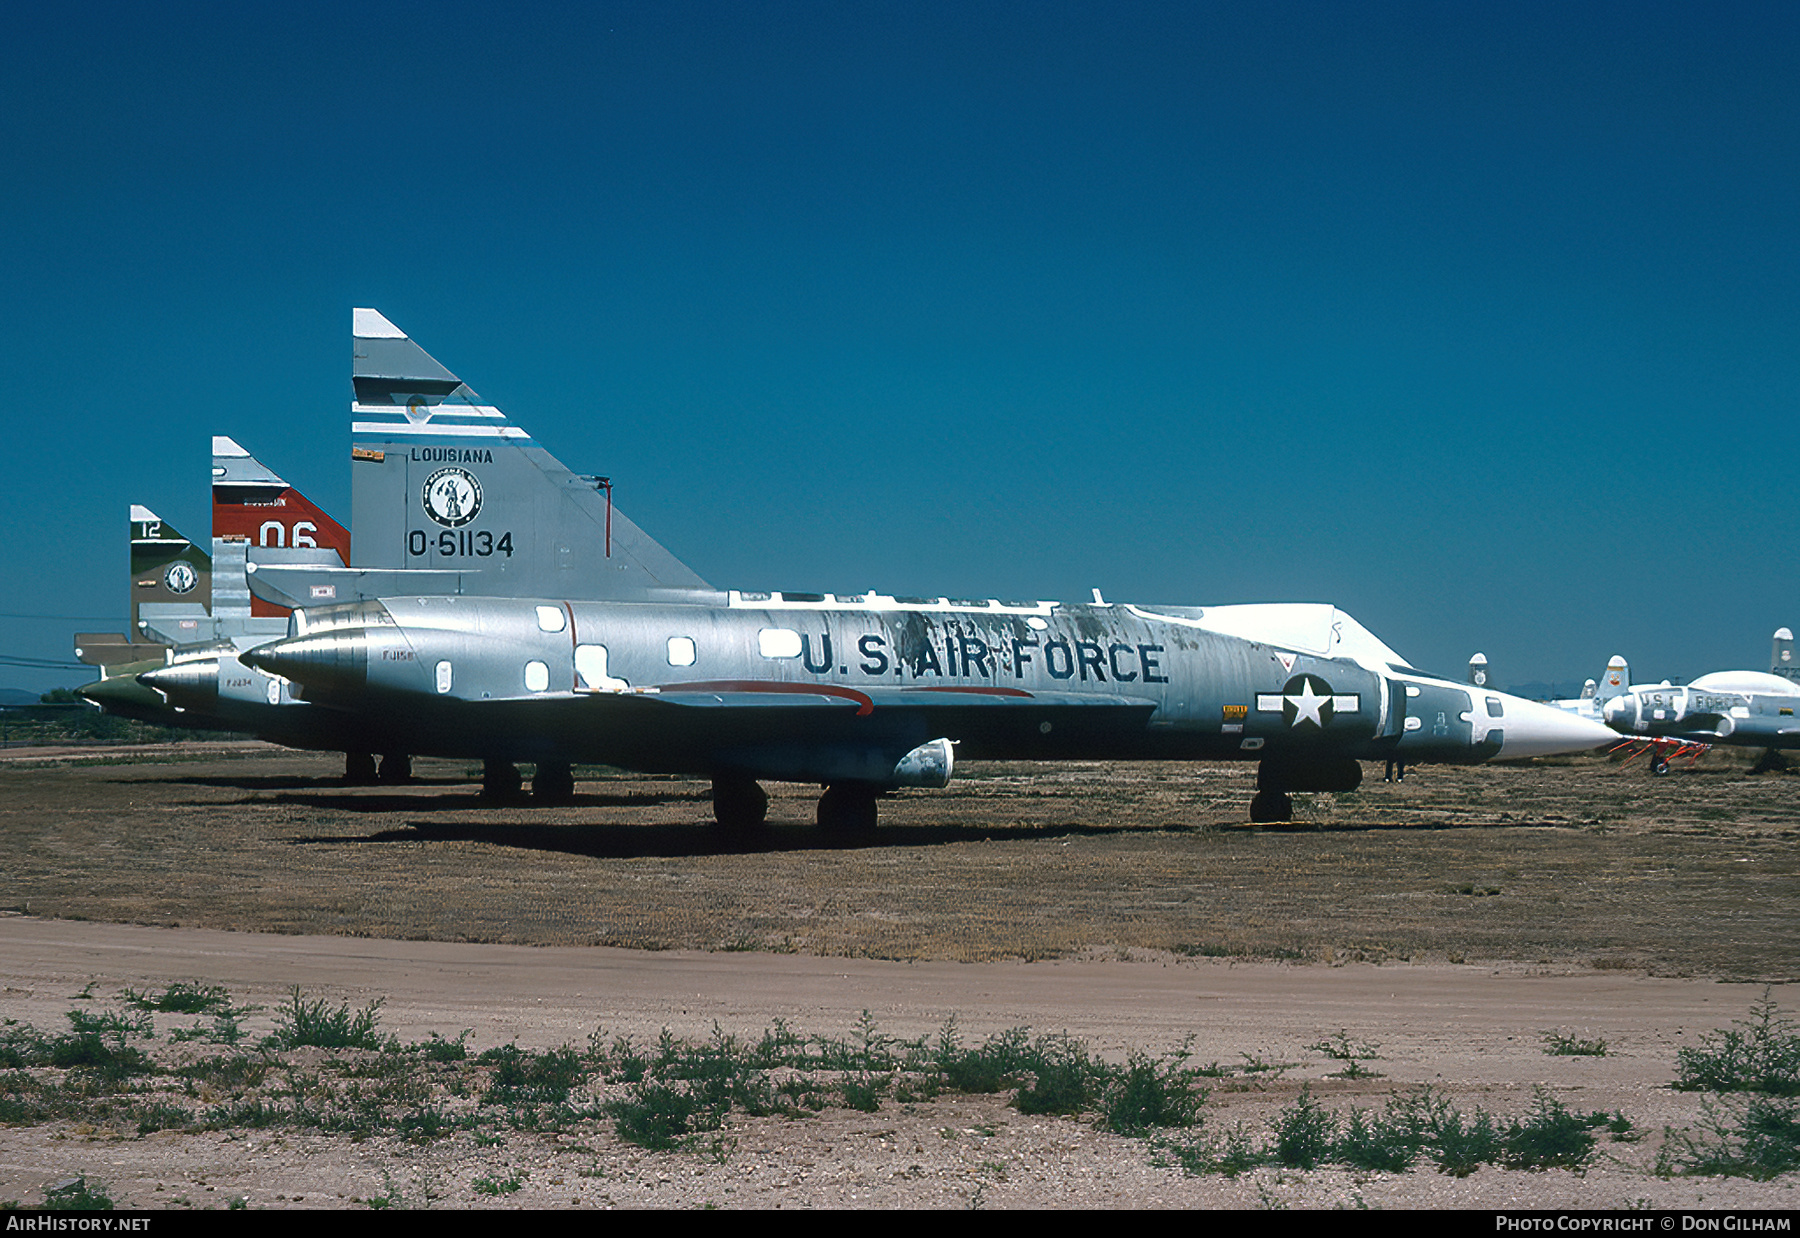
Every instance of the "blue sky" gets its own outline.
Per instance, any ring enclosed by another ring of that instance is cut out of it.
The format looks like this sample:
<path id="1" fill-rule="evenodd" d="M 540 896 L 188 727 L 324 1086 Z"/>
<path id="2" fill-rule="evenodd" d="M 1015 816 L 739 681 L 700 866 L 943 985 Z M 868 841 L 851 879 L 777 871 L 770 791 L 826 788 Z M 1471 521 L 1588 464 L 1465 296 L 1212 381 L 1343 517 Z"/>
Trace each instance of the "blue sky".
<path id="1" fill-rule="evenodd" d="M 656 3 L 560 5 L 9 5 L 0 20 L 0 362 L 10 386 L 10 448 L 0 459 L 8 614 L 95 616 L 84 622 L 0 617 L 0 653 L 67 658 L 73 629 L 123 624 L 126 507 L 143 501 L 194 537 L 206 533 L 208 435 L 230 433 L 340 519 L 348 519 L 349 309 L 376 306 L 577 470 L 611 474 L 620 506 L 714 584 L 751 588 L 1116 599 L 1169 602 L 1334 600 L 1420 666 L 1456 671 L 1481 648 L 1504 683 L 1584 679 L 1621 651 L 1641 677 L 1763 666 L 1772 629 L 1800 623 L 1791 453 L 1800 348 L 1800 8 L 1791 4 Z M 36 688 L 83 677 L 0 667 L 0 682 Z"/>

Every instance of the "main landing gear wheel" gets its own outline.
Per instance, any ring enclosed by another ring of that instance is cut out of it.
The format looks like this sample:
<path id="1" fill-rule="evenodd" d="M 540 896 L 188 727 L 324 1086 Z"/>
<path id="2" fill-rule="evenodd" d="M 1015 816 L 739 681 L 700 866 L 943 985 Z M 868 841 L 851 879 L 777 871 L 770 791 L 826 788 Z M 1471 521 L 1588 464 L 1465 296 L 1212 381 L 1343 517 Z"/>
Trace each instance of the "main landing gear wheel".
<path id="1" fill-rule="evenodd" d="M 395 785 L 406 784 L 412 782 L 412 773 L 410 755 L 401 753 L 389 753 L 381 758 L 378 777 L 382 784 Z"/>
<path id="2" fill-rule="evenodd" d="M 1252 798 L 1250 809 L 1250 818 L 1253 823 L 1274 823 L 1291 821 L 1293 812 L 1291 797 L 1283 792 L 1261 791 Z"/>
<path id="3" fill-rule="evenodd" d="M 735 778 L 715 778 L 713 785 L 713 808 L 715 820 L 725 830 L 734 832 L 753 830 L 761 827 L 766 820 L 768 796 L 753 779 Z"/>
<path id="4" fill-rule="evenodd" d="M 875 788 L 853 784 L 834 784 L 826 788 L 817 804 L 817 823 L 824 828 L 846 833 L 865 833 L 875 829 L 877 822 L 877 793 Z"/>
<path id="5" fill-rule="evenodd" d="M 484 760 L 481 795 L 484 799 L 501 800 L 516 796 L 522 788 L 523 780 L 516 766 L 506 761 Z"/>
<path id="6" fill-rule="evenodd" d="M 560 804 L 569 802 L 573 798 L 574 780 L 570 766 L 565 763 L 551 762 L 539 764 L 532 782 L 532 794 L 535 801 L 547 804 Z"/>
<path id="7" fill-rule="evenodd" d="M 345 756 L 345 769 L 343 780 L 348 785 L 374 785 L 378 779 L 375 757 L 372 753 L 360 752 L 347 752 Z"/>
<path id="8" fill-rule="evenodd" d="M 1661 776 L 1669 774 L 1669 762 L 1667 756 L 1660 752 L 1652 754 L 1650 761 L 1650 769 L 1653 775 Z"/>

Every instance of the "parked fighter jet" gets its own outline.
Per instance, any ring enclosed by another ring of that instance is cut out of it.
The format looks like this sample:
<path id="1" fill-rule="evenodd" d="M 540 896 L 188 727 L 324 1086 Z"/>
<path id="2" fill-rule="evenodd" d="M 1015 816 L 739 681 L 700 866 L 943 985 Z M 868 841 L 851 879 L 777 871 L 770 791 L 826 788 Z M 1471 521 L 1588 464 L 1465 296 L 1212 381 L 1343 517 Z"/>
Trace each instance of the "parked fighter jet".
<path id="1" fill-rule="evenodd" d="M 1800 748 L 1800 684 L 1777 673 L 1791 665 L 1782 655 L 1791 651 L 1792 636 L 1785 627 L 1775 632 L 1772 672 L 1742 671 L 1717 672 L 1699 677 L 1684 687 L 1665 683 L 1635 687 L 1605 703 L 1604 719 L 1613 729 L 1627 735 L 1692 744 L 1725 744 L 1774 750 Z M 1656 772 L 1666 771 L 1665 757 Z"/>
<path id="2" fill-rule="evenodd" d="M 248 731 L 294 746 L 347 748 L 346 779 L 362 783 L 377 777 L 373 751 L 381 753 L 380 780 L 405 780 L 411 760 L 383 734 L 370 735 L 344 720 L 340 730 L 281 691 L 280 682 L 235 662 L 240 649 L 286 632 L 287 609 L 298 602 L 358 598 L 379 587 L 421 593 L 483 593 L 555 587 L 570 597 L 648 597 L 665 588 L 704 589 L 705 584 L 613 506 L 609 483 L 572 473 L 374 310 L 353 312 L 353 526 L 359 530 L 353 557 L 349 533 L 226 437 L 213 440 L 214 552 L 218 570 L 206 574 L 218 599 L 211 622 L 186 622 L 178 639 L 191 643 L 210 628 L 213 643 L 154 652 L 159 661 L 118 669 L 144 673 L 146 687 L 116 676 L 88 688 L 85 694 L 118 713 L 167 724 Z M 516 788 L 517 772 L 506 765 L 488 770 L 490 790 Z M 446 462 L 482 465 L 479 484 L 464 469 Z"/>
<path id="3" fill-rule="evenodd" d="M 1260 760 L 1257 820 L 1287 819 L 1292 790 L 1348 790 L 1361 781 L 1359 758 L 1466 761 L 1591 747 L 1606 731 L 1538 705 L 1421 674 L 1332 606 L 1151 608 L 906 598 L 715 592 L 614 509 L 605 479 L 576 477 L 374 311 L 356 311 L 353 467 L 358 556 L 352 568 L 292 564 L 293 548 L 259 547 L 245 569 L 256 597 L 295 609 L 288 639 L 244 654 L 244 663 L 297 685 L 308 704 L 404 751 L 481 758 L 491 771 L 537 761 L 536 794 L 555 799 L 571 790 L 570 762 L 592 761 L 713 776 L 717 817 L 728 826 L 759 822 L 766 806 L 758 778 L 824 782 L 822 822 L 871 824 L 880 790 L 947 781 L 958 749 L 966 756 L 1243 758 Z M 176 693 L 184 675 L 174 667 L 144 675 L 144 683 Z"/>
<path id="4" fill-rule="evenodd" d="M 305 697 L 404 735 L 412 752 L 539 763 L 539 794 L 567 795 L 572 761 L 712 777 L 719 823 L 740 828 L 761 823 L 767 802 L 757 780 L 821 782 L 820 824 L 870 827 L 880 792 L 901 786 L 944 786 L 957 758 L 1259 760 L 1253 821 L 1289 820 L 1292 791 L 1348 791 L 1361 784 L 1361 759 L 1462 763 L 1588 749 L 1610 738 L 1605 727 L 1542 705 L 1418 672 L 1348 615 L 1328 605 L 1185 607 L 733 592 L 721 603 L 591 603 L 560 599 L 396 598 L 294 612 L 289 638 L 244 653 L 244 662 L 297 683 Z"/>

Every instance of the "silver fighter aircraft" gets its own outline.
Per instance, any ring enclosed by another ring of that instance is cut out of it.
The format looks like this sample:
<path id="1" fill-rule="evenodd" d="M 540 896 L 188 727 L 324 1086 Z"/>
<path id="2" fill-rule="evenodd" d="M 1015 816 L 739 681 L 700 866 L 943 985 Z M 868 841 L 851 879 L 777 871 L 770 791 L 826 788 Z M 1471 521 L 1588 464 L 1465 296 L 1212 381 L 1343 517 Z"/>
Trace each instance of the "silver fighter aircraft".
<path id="1" fill-rule="evenodd" d="M 294 611 L 288 638 L 244 653 L 245 663 L 293 682 L 308 701 L 401 736 L 412 753 L 539 763 L 535 792 L 553 800 L 573 790 L 568 765 L 579 761 L 712 778 L 716 819 L 730 829 L 760 824 L 767 805 L 759 780 L 819 782 L 822 826 L 871 827 L 879 795 L 896 787 L 945 785 L 958 759 L 1101 759 L 1256 760 L 1260 765 L 1252 821 L 1290 820 L 1292 791 L 1353 791 L 1362 781 L 1361 760 L 1461 763 L 1585 750 L 1612 738 L 1605 726 L 1541 704 L 1419 672 L 1348 615 L 1329 605 L 1149 606 L 936 598 L 737 592 L 670 603 L 413 596 Z"/>
<path id="2" fill-rule="evenodd" d="M 1684 687 L 1663 683 L 1632 688 L 1604 703 L 1604 719 L 1613 729 L 1628 736 L 1696 745 L 1722 744 L 1764 748 L 1771 751 L 1800 748 L 1800 684 L 1782 672 L 1792 673 L 1792 634 L 1784 627 L 1775 632 L 1771 672 L 1745 671 L 1716 672 L 1699 677 Z M 1667 772 L 1666 757 L 1659 753 L 1652 761 L 1657 773 Z"/>

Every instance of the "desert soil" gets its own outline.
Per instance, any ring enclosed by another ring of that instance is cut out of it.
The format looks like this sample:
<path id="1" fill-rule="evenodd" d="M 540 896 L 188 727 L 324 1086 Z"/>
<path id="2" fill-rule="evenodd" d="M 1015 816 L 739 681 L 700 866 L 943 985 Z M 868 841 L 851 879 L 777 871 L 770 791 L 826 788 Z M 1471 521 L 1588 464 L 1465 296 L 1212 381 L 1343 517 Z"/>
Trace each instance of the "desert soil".
<path id="1" fill-rule="evenodd" d="M 262 1035 L 292 988 L 359 1008 L 380 998 L 381 1029 L 409 1040 L 469 1031 L 472 1048 L 584 1046 L 591 1037 L 758 1036 L 778 1019 L 802 1035 L 848 1036 L 865 1010 L 889 1036 L 933 1036 L 952 1015 L 967 1042 L 1019 1025 L 1072 1035 L 1118 1062 L 1134 1051 L 1285 1068 L 1214 1088 L 1204 1130 L 1264 1129 L 1305 1088 L 1340 1112 L 1428 1083 L 1464 1110 L 1518 1117 L 1544 1088 L 1575 1111 L 1623 1111 L 1642 1138 L 1606 1145 L 1586 1174 L 1481 1169 L 1469 1177 L 1260 1169 L 1240 1177 L 1189 1176 L 1149 1146 L 1074 1119 L 1025 1117 L 1001 1097 L 950 1097 L 796 1120 L 740 1118 L 702 1150 L 652 1153 L 624 1144 L 600 1121 L 572 1131 L 414 1142 L 250 1131 L 145 1134 L 66 1122 L 0 1127 L 0 1199 L 38 1200 L 49 1183 L 84 1173 L 132 1207 L 345 1206 L 375 1197 L 415 1206 L 970 1206 L 1793 1207 L 1796 1174 L 1768 1183 L 1653 1175 L 1664 1128 L 1695 1129 L 1707 1099 L 1671 1090 L 1676 1050 L 1745 1015 L 1765 991 L 1792 1012 L 1800 971 L 1796 783 L 1719 752 L 1663 778 L 1600 758 L 1459 770 L 1433 767 L 1347 795 L 1303 797 L 1294 829 L 1245 829 L 1251 769 L 1125 765 L 975 768 L 948 790 L 896 796 L 872 838 L 824 838 L 809 822 L 814 790 L 775 786 L 769 831 L 745 840 L 709 829 L 705 784 L 675 779 L 587 778 L 569 807 L 481 806 L 464 765 L 420 761 L 416 786 L 346 789 L 329 758 L 240 745 L 114 756 L 7 753 L 0 776 L 0 1017 L 59 1032 L 68 1010 L 179 982 L 226 986 Z M 1344 1065 L 1309 1047 L 1338 1032 L 1379 1047 L 1370 1079 L 1331 1079 Z M 1547 1055 L 1547 1033 L 1606 1041 L 1602 1057 Z"/>

